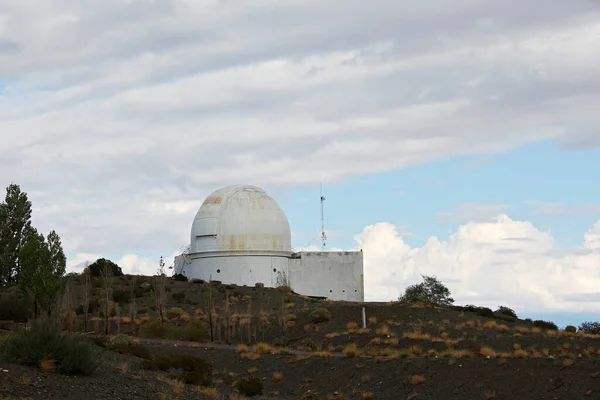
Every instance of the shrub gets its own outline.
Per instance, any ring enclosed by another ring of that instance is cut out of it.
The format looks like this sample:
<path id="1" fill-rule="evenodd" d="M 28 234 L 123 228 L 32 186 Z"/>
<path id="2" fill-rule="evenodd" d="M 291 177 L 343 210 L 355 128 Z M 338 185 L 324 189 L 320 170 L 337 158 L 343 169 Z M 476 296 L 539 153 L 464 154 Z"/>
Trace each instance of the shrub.
<path id="1" fill-rule="evenodd" d="M 174 300 L 179 303 L 181 303 L 184 299 L 186 296 L 185 292 L 181 291 L 180 292 L 176 292 L 171 295 Z"/>
<path id="2" fill-rule="evenodd" d="M 86 269 L 90 272 L 91 276 L 99 277 L 105 265 L 109 267 L 112 271 L 112 275 L 116 277 L 123 276 L 122 269 L 118 265 L 111 261 L 103 258 L 99 258 L 93 263 L 89 265 Z"/>
<path id="3" fill-rule="evenodd" d="M 499 306 L 499 308 L 494 312 L 497 313 L 497 314 L 509 316 L 513 318 L 518 319 L 518 317 L 514 310 L 513 310 L 510 308 L 503 306 Z"/>
<path id="4" fill-rule="evenodd" d="M 166 330 L 166 338 L 173 340 L 190 341 L 194 341 L 199 342 L 208 339 L 208 332 L 200 320 L 194 320 L 182 327 L 168 327 Z"/>
<path id="5" fill-rule="evenodd" d="M 577 332 L 577 328 L 576 327 L 572 325 L 567 325 L 569 326 L 566 326 L 565 330 L 566 332 L 575 333 Z"/>
<path id="6" fill-rule="evenodd" d="M 580 324 L 579 329 L 582 333 L 589 334 L 600 334 L 600 321 L 592 322 L 587 322 L 587 321 Z"/>
<path id="7" fill-rule="evenodd" d="M 187 282 L 189 278 L 182 274 L 175 274 L 171 277 L 176 281 L 183 281 Z"/>
<path id="8" fill-rule="evenodd" d="M 111 345 L 116 345 L 114 346 L 122 345 L 129 346 L 127 345 L 132 345 L 137 341 L 133 337 L 128 335 L 122 334 L 118 334 L 110 338 L 109 343 Z"/>
<path id="9" fill-rule="evenodd" d="M 536 320 L 532 322 L 534 326 L 542 329 L 551 330 L 558 330 L 557 326 L 554 322 L 550 321 L 538 320 Z"/>
<path id="10" fill-rule="evenodd" d="M 199 284 L 203 284 L 206 282 L 202 279 L 196 278 L 194 278 L 190 281 L 193 283 Z"/>
<path id="11" fill-rule="evenodd" d="M 113 301 L 122 305 L 125 304 L 129 304 L 130 300 L 130 295 L 128 291 L 124 290 L 114 290 L 113 293 Z"/>
<path id="12" fill-rule="evenodd" d="M 330 311 L 324 308 L 319 308 L 310 313 L 309 317 L 313 323 L 319 323 L 328 321 L 331 319 L 331 315 Z"/>
<path id="13" fill-rule="evenodd" d="M 162 339 L 166 338 L 167 332 L 167 327 L 162 324 L 159 320 L 157 320 L 145 324 L 140 327 L 138 334 L 140 337 L 151 338 L 162 338 Z"/>
<path id="14" fill-rule="evenodd" d="M 406 288 L 405 293 L 397 299 L 402 302 L 415 303 L 429 303 L 431 304 L 448 306 L 454 304 L 454 299 L 450 297 L 450 290 L 435 277 L 422 275 L 423 282 L 418 284 L 412 285 Z"/>
<path id="15" fill-rule="evenodd" d="M 261 381 L 258 377 L 252 377 L 248 378 L 239 380 L 237 386 L 239 391 L 244 395 L 250 397 L 258 395 L 262 395 L 263 391 L 263 385 Z"/>
<path id="16" fill-rule="evenodd" d="M 477 314 L 478 315 L 482 317 L 492 318 L 494 317 L 494 313 L 490 308 L 486 307 L 478 307 Z"/>
<path id="17" fill-rule="evenodd" d="M 14 296 L 9 296 L 5 295 L 0 295 L 0 320 L 15 321 L 13 322 L 24 323 L 31 317 L 32 305 L 28 299 L 22 296 L 12 295 Z"/>
<path id="18" fill-rule="evenodd" d="M 53 360 L 56 371 L 67 374 L 80 374 L 87 375 L 93 373 L 96 367 L 92 345 L 84 340 L 78 340 L 74 335 L 61 333 L 58 325 L 49 321 L 39 319 L 31 321 L 31 325 L 28 330 L 21 328 L 12 332 L 7 336 L 2 345 L 3 356 L 8 362 L 35 367 L 39 367 L 42 360 Z"/>

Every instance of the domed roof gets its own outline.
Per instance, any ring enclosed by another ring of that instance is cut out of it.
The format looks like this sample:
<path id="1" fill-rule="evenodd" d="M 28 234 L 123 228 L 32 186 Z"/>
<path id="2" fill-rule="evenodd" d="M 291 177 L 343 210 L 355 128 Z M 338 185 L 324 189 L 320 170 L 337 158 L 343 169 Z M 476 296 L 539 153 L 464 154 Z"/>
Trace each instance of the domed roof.
<path id="1" fill-rule="evenodd" d="M 270 197 L 264 190 L 255 186 L 247 185 L 230 185 L 215 191 L 208 196 L 196 214 L 191 231 L 191 253 L 223 253 L 255 255 L 272 255 L 289 256 L 291 252 L 291 234 L 288 220 L 284 212 L 275 200 Z"/>

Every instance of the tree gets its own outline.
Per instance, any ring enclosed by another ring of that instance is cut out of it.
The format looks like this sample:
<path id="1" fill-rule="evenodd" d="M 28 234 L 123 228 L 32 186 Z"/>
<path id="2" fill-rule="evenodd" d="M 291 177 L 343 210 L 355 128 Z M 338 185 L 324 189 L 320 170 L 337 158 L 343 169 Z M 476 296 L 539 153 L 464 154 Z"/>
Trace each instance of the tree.
<path id="1" fill-rule="evenodd" d="M 450 305 L 455 302 L 450 296 L 450 290 L 435 277 L 422 275 L 424 281 L 421 283 L 409 286 L 403 295 L 399 297 L 399 301 L 414 303 L 419 302 L 428 303 L 436 305 Z"/>
<path id="2" fill-rule="evenodd" d="M 102 276 L 105 266 L 110 268 L 112 276 L 123 276 L 122 269 L 118 265 L 111 261 L 104 258 L 99 258 L 93 263 L 86 267 L 86 270 L 90 272 L 91 276 Z"/>
<path id="3" fill-rule="evenodd" d="M 167 278 L 164 272 L 164 261 L 162 255 L 159 261 L 159 265 L 158 276 L 155 280 L 152 291 L 150 293 L 151 297 L 153 300 L 158 311 L 161 323 L 161 326 L 164 322 L 164 316 L 166 309 L 166 291 L 165 289 Z"/>
<path id="4" fill-rule="evenodd" d="M 87 326 L 89 309 L 90 297 L 90 275 L 89 270 L 85 269 L 80 276 L 81 286 L 80 284 L 81 294 L 81 303 L 82 309 L 84 313 L 84 331 L 87 332 Z"/>
<path id="5" fill-rule="evenodd" d="M 20 257 L 21 251 L 30 235 L 34 232 L 31 223 L 32 205 L 28 198 L 26 193 L 21 191 L 20 186 L 15 184 L 10 184 L 6 190 L 5 202 L 0 203 L 0 284 L 4 284 L 8 282 L 14 282 L 18 280 L 21 272 L 22 264 Z"/>
<path id="6" fill-rule="evenodd" d="M 52 308 L 60 297 L 64 288 L 65 282 L 66 258 L 62 249 L 60 237 L 53 230 L 49 234 L 47 240 L 34 229 L 22 248 L 19 257 L 21 265 L 19 283 L 22 293 L 33 295 L 34 313 L 36 317 L 43 311 L 49 316 L 52 312 Z"/>
<path id="7" fill-rule="evenodd" d="M 104 322 L 105 334 L 108 335 L 109 329 L 110 316 L 113 306 L 113 270 L 110 264 L 106 263 L 102 266 L 100 278 L 101 278 L 101 289 L 102 297 L 100 301 L 102 308 L 104 316 Z"/>

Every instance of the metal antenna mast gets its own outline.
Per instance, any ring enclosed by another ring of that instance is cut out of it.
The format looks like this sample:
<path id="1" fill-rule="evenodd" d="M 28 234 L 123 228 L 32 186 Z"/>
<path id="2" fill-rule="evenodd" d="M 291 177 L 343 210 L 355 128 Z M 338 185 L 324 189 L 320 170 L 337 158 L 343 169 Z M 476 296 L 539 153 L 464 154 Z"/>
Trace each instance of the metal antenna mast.
<path id="1" fill-rule="evenodd" d="M 323 192 L 322 185 L 321 183 L 321 194 L 320 198 L 321 204 L 321 231 L 322 249 L 325 250 L 326 246 L 326 240 L 327 240 L 325 231 L 324 216 L 324 202 L 326 198 L 323 196 Z"/>

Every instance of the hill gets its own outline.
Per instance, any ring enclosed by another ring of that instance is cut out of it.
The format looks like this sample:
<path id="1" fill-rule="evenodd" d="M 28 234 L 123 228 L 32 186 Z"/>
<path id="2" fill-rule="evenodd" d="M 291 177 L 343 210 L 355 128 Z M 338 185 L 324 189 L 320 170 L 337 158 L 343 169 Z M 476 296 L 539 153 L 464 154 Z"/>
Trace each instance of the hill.
<path id="1" fill-rule="evenodd" d="M 62 324 L 64 329 L 80 332 L 87 326 L 86 337 L 94 341 L 101 365 L 92 376 L 76 378 L 55 374 L 51 377 L 37 370 L 12 364 L 0 364 L 7 372 L 2 375 L 2 388 L 9 395 L 36 398 L 79 398 L 92 389 L 98 399 L 114 396 L 122 399 L 157 398 L 235 398 L 254 375 L 264 387 L 262 397 L 273 399 L 360 399 L 479 399 L 565 399 L 598 398 L 600 383 L 600 336 L 562 331 L 543 321 L 528 321 L 474 307 L 431 307 L 420 304 L 390 303 L 365 303 L 367 327 L 362 328 L 362 304 L 326 301 L 298 295 L 285 288 L 241 287 L 214 282 L 166 280 L 166 321 L 161 325 L 156 299 L 158 287 L 154 277 L 119 276 L 111 284 L 115 305 L 110 308 L 109 337 L 120 333 L 137 338 L 138 343 L 114 344 L 106 340 L 102 300 L 104 293 L 100 277 L 92 278 L 89 316 L 86 324 L 82 304 L 83 287 L 78 277 L 73 277 L 62 302 Z M 0 298 L 0 314 L 22 320 L 27 311 L 27 302 L 16 300 L 16 288 L 4 288 Z M 194 366 L 207 362 L 211 378 L 195 380 L 189 377 L 200 372 L 183 367 L 178 357 L 195 357 Z M 174 378 L 190 382 L 179 387 Z M 3 322 L 1 327 L 8 328 L 13 323 Z"/>

